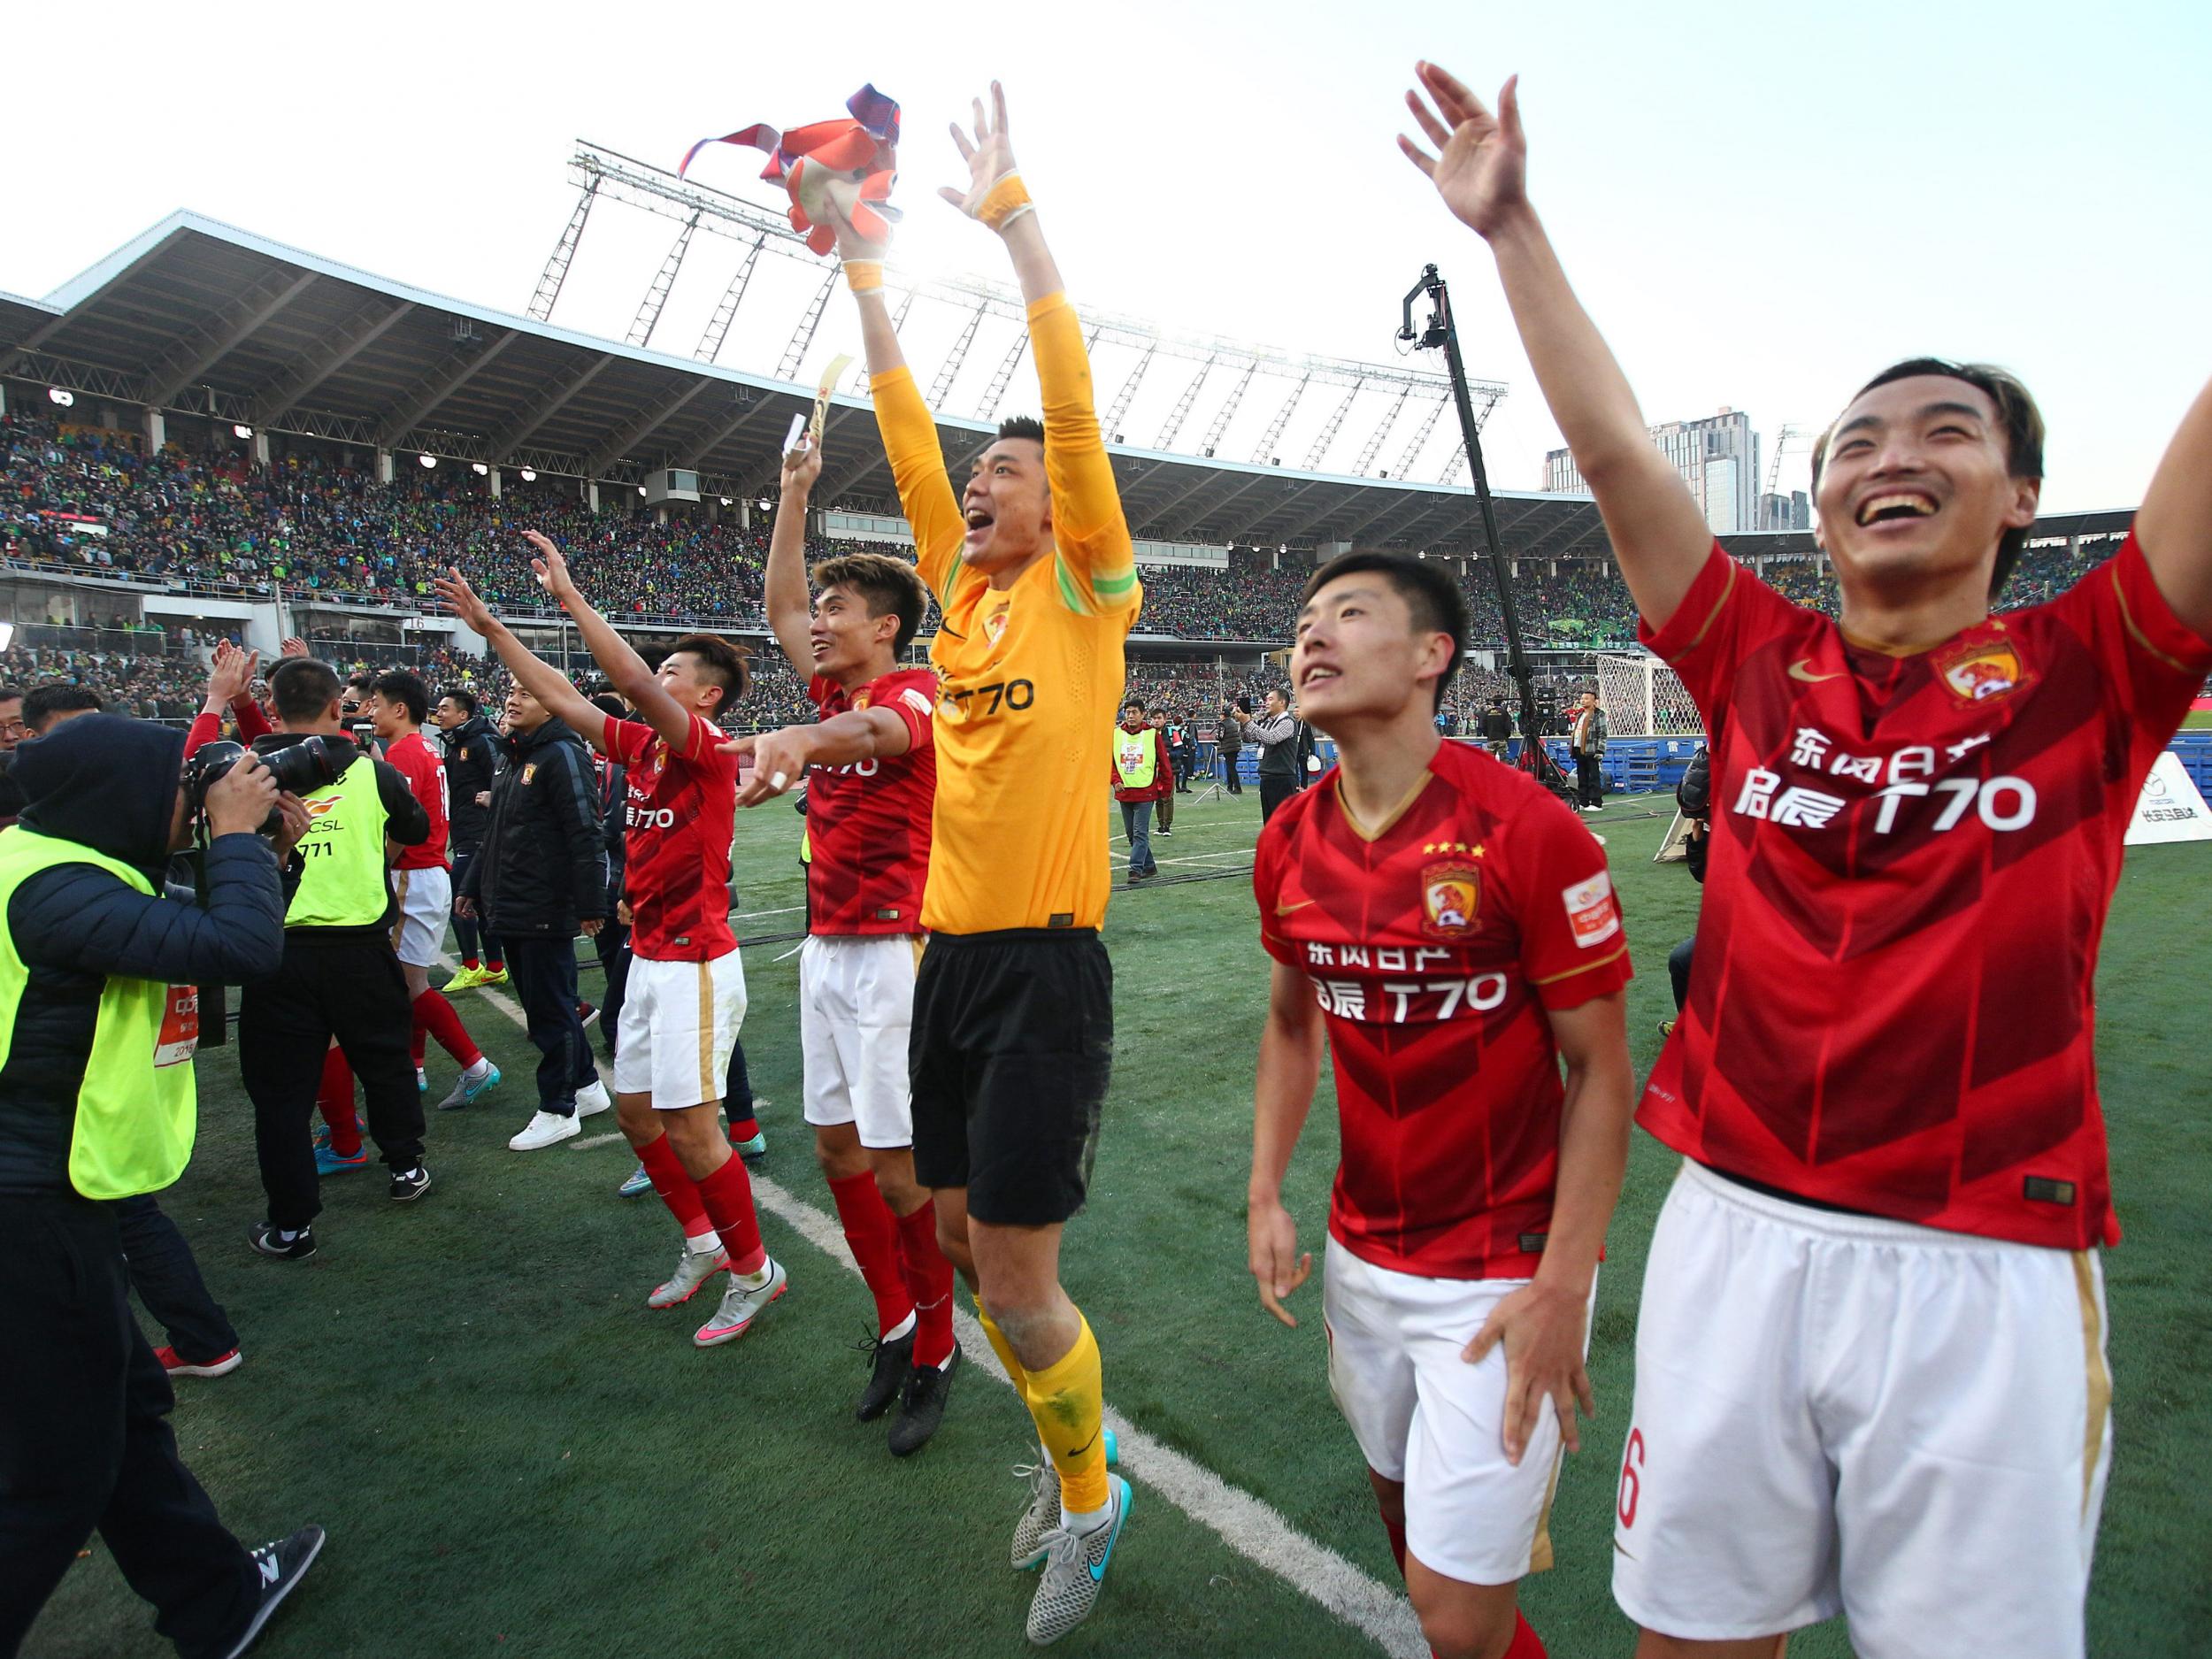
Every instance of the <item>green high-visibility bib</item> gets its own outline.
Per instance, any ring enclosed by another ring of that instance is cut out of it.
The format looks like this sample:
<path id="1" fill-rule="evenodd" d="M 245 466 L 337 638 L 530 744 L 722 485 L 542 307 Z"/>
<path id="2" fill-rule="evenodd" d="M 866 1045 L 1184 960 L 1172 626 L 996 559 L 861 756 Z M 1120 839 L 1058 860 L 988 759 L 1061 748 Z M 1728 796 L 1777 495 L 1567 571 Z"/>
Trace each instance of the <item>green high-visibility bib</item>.
<path id="1" fill-rule="evenodd" d="M 93 1044 L 78 1097 L 67 1171 L 74 1190 L 88 1199 L 117 1199 L 159 1190 L 175 1182 L 188 1160 L 196 1128 L 196 1079 L 191 1062 L 198 1034 L 197 987 L 109 975 L 100 998 Z M 106 871 L 150 897 L 155 889 L 142 872 L 78 843 L 45 836 L 18 825 L 0 832 L 0 1068 L 10 1056 L 28 972 L 4 921 L 10 901 L 23 881 L 48 869 L 80 862 Z"/>
<path id="2" fill-rule="evenodd" d="M 388 902 L 385 841 L 387 816 L 379 790 L 373 760 L 364 754 L 337 780 L 302 796 L 311 822 L 298 848 L 304 859 L 301 880 L 286 915 L 286 926 L 372 926 L 382 922 Z"/>
<path id="3" fill-rule="evenodd" d="M 1156 768 L 1156 745 L 1152 729 L 1148 727 L 1135 733 L 1117 727 L 1114 762 L 1122 788 L 1142 789 L 1153 784 Z"/>

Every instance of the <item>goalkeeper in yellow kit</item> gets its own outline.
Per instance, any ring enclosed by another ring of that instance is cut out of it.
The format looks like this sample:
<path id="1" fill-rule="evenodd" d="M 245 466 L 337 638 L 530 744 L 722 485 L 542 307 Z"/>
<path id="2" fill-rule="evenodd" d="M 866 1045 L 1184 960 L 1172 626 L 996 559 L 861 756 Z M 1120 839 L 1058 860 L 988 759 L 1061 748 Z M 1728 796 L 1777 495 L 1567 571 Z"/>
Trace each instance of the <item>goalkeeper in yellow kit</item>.
<path id="1" fill-rule="evenodd" d="M 941 1244 L 975 1291 L 985 1331 L 1029 1407 L 1046 1455 L 1013 1541 L 1014 1564 L 1045 1568 L 1027 1622 L 1032 1642 L 1056 1641 L 1089 1614 L 1130 1506 L 1128 1483 L 1110 1471 L 1097 1342 L 1058 1281 L 1061 1233 L 1084 1200 L 1109 1077 L 1112 1036 L 1111 968 L 1099 937 L 1110 883 L 1106 818 L 1098 799 L 1125 680 L 1124 645 L 1142 599 L 1132 544 L 1098 425 L 1080 328 L 1011 156 L 1002 93 L 994 84 L 990 115 L 977 102 L 972 134 L 952 129 L 972 173 L 968 188 L 941 193 L 1004 241 L 1024 296 L 1043 402 L 1043 419 L 1011 419 L 975 460 L 960 496 L 945 473 L 939 434 L 902 357 L 882 292 L 881 250 L 840 222 L 840 251 L 861 316 L 878 420 L 924 576 L 943 614 L 931 656 L 943 680 L 935 722 L 938 776 L 923 922 L 931 933 L 915 986 L 910 1061 L 916 1179 L 935 1192 Z"/>

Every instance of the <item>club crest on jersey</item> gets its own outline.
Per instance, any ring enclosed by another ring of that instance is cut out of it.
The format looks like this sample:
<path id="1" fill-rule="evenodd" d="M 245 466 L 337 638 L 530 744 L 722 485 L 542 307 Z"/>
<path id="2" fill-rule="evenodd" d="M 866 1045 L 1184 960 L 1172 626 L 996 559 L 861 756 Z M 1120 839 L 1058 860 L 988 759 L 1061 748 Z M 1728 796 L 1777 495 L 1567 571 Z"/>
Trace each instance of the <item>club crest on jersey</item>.
<path id="1" fill-rule="evenodd" d="M 521 781 L 523 785 L 527 786 L 532 782 L 536 768 L 536 763 L 533 762 L 525 764 L 521 772 Z"/>
<path id="2" fill-rule="evenodd" d="M 2016 645 L 2010 640 L 2000 638 L 1961 643 L 1936 660 L 1934 670 L 1946 686 L 1964 703 L 1978 703 L 2006 695 L 2027 683 L 2031 677 L 2022 663 Z"/>
<path id="3" fill-rule="evenodd" d="M 1007 626 L 1008 613 L 1007 609 L 1002 608 L 989 614 L 985 620 L 985 631 L 989 642 L 995 645 L 1000 641 Z"/>
<path id="4" fill-rule="evenodd" d="M 1465 937 L 1474 930 L 1479 910 L 1480 889 L 1480 869 L 1474 864 L 1456 858 L 1425 864 L 1420 876 L 1424 914 L 1421 926 L 1424 935 L 1436 939 L 1455 940 Z"/>

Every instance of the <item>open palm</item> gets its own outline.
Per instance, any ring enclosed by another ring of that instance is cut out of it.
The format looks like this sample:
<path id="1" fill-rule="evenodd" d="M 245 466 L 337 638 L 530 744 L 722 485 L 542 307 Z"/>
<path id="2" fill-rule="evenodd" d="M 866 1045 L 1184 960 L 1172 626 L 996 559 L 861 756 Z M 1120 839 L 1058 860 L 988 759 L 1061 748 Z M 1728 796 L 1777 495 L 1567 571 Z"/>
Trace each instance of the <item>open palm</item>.
<path id="1" fill-rule="evenodd" d="M 999 82 L 991 85 L 992 111 L 987 118 L 981 99 L 973 100 L 974 120 L 972 136 L 955 122 L 950 127 L 951 134 L 970 170 L 970 185 L 965 191 L 949 187 L 941 188 L 939 195 L 972 218 L 976 217 L 995 182 L 1017 169 L 1009 138 L 1005 100 Z"/>
<path id="2" fill-rule="evenodd" d="M 1462 83 L 1437 65 L 1425 62 L 1416 67 L 1418 78 L 1434 109 L 1415 90 L 1406 94 L 1408 106 L 1438 154 L 1432 157 L 1404 134 L 1399 137 L 1400 149 L 1430 178 L 1454 216 L 1486 238 L 1525 206 L 1525 142 L 1517 109 L 1517 76 L 1506 81 L 1494 114 Z"/>

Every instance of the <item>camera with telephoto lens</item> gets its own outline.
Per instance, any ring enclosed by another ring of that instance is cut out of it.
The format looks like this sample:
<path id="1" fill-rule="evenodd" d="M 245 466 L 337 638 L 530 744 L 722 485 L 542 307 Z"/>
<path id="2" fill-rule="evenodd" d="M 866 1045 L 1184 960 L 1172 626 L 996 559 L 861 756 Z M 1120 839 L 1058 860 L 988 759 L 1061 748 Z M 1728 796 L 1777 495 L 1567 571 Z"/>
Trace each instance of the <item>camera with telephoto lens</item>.
<path id="1" fill-rule="evenodd" d="M 298 796 L 338 780 L 358 753 L 349 739 L 311 735 L 296 743 L 258 753 L 257 757 L 273 778 L 280 790 Z M 187 761 L 182 780 L 189 814 L 196 819 L 204 814 L 207 792 L 252 751 L 235 741 L 221 740 L 204 744 Z M 273 838 L 282 826 L 282 812 L 273 808 L 257 833 Z"/>

